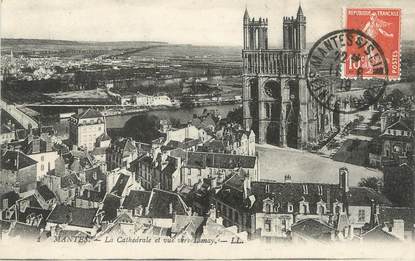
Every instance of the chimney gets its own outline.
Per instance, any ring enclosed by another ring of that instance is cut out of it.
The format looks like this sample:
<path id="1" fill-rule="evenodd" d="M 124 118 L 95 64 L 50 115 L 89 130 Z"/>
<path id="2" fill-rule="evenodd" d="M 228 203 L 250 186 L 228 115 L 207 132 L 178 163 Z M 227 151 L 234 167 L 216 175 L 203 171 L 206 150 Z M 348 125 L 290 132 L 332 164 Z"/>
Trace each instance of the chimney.
<path id="1" fill-rule="evenodd" d="M 38 138 L 34 138 L 32 142 L 32 152 L 33 154 L 38 153 L 40 153 L 40 139 Z"/>
<path id="2" fill-rule="evenodd" d="M 217 217 L 216 208 L 214 204 L 212 204 L 210 209 L 209 212 L 209 217 L 215 221 L 216 222 Z"/>
<path id="3" fill-rule="evenodd" d="M 169 204 L 169 214 L 173 214 L 173 205 L 171 201 Z"/>
<path id="4" fill-rule="evenodd" d="M 284 182 L 287 183 L 292 183 L 291 175 L 285 175 L 284 178 Z"/>
<path id="5" fill-rule="evenodd" d="M 248 197 L 250 193 L 251 188 L 251 184 L 248 173 L 247 175 L 244 176 L 243 189 L 243 195 L 244 199 L 248 198 Z"/>
<path id="6" fill-rule="evenodd" d="M 399 238 L 399 239 L 404 240 L 404 220 L 400 219 L 394 219 L 393 221 L 392 234 Z"/>
<path id="7" fill-rule="evenodd" d="M 55 175 L 61 177 L 65 175 L 65 162 L 62 156 L 59 156 L 55 161 Z"/>
<path id="8" fill-rule="evenodd" d="M 46 138 L 44 139 L 46 143 L 46 152 L 51 152 L 52 150 L 52 140 L 50 136 L 46 136 L 48 137 L 44 137 Z"/>
<path id="9" fill-rule="evenodd" d="M 339 169 L 339 186 L 344 192 L 348 192 L 349 190 L 349 182 L 348 178 L 349 172 L 347 168 L 345 167 L 343 167 Z"/>

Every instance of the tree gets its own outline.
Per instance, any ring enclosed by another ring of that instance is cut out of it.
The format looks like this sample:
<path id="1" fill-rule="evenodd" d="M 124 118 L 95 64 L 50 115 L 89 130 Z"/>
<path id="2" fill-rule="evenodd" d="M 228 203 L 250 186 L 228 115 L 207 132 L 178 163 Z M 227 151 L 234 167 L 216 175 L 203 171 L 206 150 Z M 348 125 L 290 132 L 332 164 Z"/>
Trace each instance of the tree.
<path id="1" fill-rule="evenodd" d="M 148 143 L 151 143 L 151 141 L 160 137 L 159 128 L 159 118 L 153 115 L 139 115 L 134 117 L 127 121 L 123 129 L 123 137 L 133 137 L 137 141 Z"/>
<path id="2" fill-rule="evenodd" d="M 366 187 L 371 188 L 375 190 L 378 190 L 379 186 L 381 188 L 383 188 L 383 182 L 382 178 L 378 177 L 369 177 L 365 178 L 362 178 L 358 184 L 361 187 Z"/>
<path id="3" fill-rule="evenodd" d="M 232 122 L 237 123 L 243 125 L 243 114 L 242 107 L 238 107 L 240 108 L 236 108 L 228 113 L 226 118 L 228 122 Z"/>

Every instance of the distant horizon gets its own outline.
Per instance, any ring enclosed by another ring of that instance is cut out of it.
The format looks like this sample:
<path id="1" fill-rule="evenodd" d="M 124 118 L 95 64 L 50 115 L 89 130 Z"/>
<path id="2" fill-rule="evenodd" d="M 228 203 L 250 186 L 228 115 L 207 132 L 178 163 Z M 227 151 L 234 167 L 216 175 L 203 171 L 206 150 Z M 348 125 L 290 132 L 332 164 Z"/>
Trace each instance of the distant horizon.
<path id="1" fill-rule="evenodd" d="M 402 40 L 415 40 L 415 34 L 410 33 L 415 21 L 415 1 L 409 0 L 378 0 L 374 3 L 365 3 L 354 0 L 283 0 L 279 1 L 269 0 L 212 0 L 208 1 L 196 0 L 91 0 L 36 0 L 2 0 L 1 9 L 1 36 L 5 38 L 24 39 L 45 39 L 54 40 L 64 39 L 68 41 L 103 42 L 141 41 L 167 42 L 171 44 L 189 44 L 203 46 L 242 46 L 242 20 L 246 6 L 251 18 L 267 17 L 269 21 L 269 45 L 274 46 L 280 46 L 282 42 L 282 22 L 283 16 L 295 16 L 300 3 L 304 14 L 307 18 L 307 42 L 314 42 L 328 32 L 343 28 L 342 24 L 343 7 L 387 7 L 402 8 Z"/>

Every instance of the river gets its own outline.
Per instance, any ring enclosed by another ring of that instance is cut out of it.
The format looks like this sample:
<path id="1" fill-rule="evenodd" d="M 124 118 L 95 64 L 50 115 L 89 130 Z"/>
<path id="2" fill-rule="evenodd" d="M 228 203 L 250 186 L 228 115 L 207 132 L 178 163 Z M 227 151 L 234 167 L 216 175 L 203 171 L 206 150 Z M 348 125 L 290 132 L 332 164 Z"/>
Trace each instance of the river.
<path id="1" fill-rule="evenodd" d="M 145 114 L 157 116 L 160 119 L 172 119 L 170 118 L 179 119 L 183 123 L 184 123 L 192 119 L 193 114 L 201 115 L 204 109 L 212 110 L 216 110 L 223 118 L 227 116 L 228 112 L 232 111 L 232 110 L 241 106 L 240 104 L 228 104 L 230 105 L 210 106 L 190 108 L 184 108 L 168 110 L 164 110 L 144 112 L 131 114 L 111 116 L 106 117 L 106 124 L 108 129 L 119 129 L 123 128 L 126 122 L 135 116 Z"/>

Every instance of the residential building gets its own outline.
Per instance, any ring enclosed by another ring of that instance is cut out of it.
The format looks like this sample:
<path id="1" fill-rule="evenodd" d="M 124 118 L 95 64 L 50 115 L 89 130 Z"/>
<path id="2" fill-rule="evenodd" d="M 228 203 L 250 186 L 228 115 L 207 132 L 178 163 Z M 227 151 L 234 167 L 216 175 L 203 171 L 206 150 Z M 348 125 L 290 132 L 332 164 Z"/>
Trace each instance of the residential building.
<path id="1" fill-rule="evenodd" d="M 81 208 L 73 207 L 68 205 L 60 204 L 55 207 L 50 214 L 47 219 L 47 223 L 44 230 L 50 231 L 53 237 L 59 230 L 70 230 L 84 232 L 91 236 L 95 235 L 101 224 L 102 214 L 98 212 L 98 209 L 94 208 Z"/>
<path id="2" fill-rule="evenodd" d="M 235 175 L 223 184 L 221 189 L 214 195 L 213 199 L 220 216 L 224 219 L 224 226 L 236 225 L 240 231 L 247 231 L 251 238 L 260 238 L 269 241 L 277 240 L 282 237 L 287 237 L 292 225 L 301 220 L 310 218 L 317 219 L 323 222 L 335 225 L 337 230 L 343 232 L 345 237 L 350 235 L 356 229 L 361 230 L 366 225 L 373 225 L 380 206 L 391 206 L 390 202 L 381 194 L 372 189 L 363 187 L 348 187 L 348 170 L 342 167 L 339 171 L 339 184 L 309 183 L 292 183 L 291 178 L 287 175 L 283 183 L 271 181 L 257 181 L 249 182 L 249 178 L 239 175 Z"/>
<path id="3" fill-rule="evenodd" d="M 103 115 L 99 111 L 92 109 L 87 109 L 86 111 L 76 114 L 72 115 L 69 121 L 69 135 L 70 143 L 80 148 L 84 148 L 91 152 L 94 148 L 97 140 L 97 138 L 106 132 L 105 127 L 105 121 Z"/>
<path id="4" fill-rule="evenodd" d="M 108 170 L 112 170 L 118 168 L 125 168 L 130 169 L 130 163 L 138 157 L 138 151 L 136 146 L 135 141 L 130 138 L 118 138 L 120 139 L 113 140 L 110 146 L 107 150 L 107 164 Z"/>
<path id="5" fill-rule="evenodd" d="M 8 150 L 2 154 L 1 161 L 1 165 L 0 186 L 6 188 L 20 192 L 25 192 L 36 188 L 37 174 L 37 168 L 38 162 L 29 157 L 20 151 L 14 151 Z"/>

